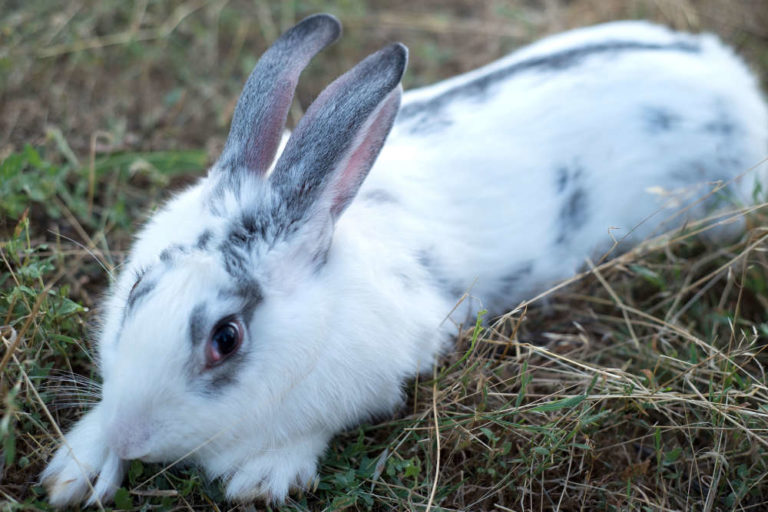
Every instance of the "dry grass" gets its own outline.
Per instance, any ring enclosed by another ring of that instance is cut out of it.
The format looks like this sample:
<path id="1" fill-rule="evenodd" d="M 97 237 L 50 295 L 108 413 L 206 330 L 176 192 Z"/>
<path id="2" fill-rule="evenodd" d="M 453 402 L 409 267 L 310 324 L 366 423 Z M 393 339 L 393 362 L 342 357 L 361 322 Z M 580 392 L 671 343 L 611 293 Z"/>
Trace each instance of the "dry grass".
<path id="1" fill-rule="evenodd" d="M 400 1 L 336 2 L 145 1 L 128 4 L 72 1 L 57 9 L 42 1 L 6 3 L 0 22 L 0 148 L 6 189 L 0 223 L 0 322 L 4 347 L 0 361 L 1 418 L 0 503 L 3 510 L 46 510 L 45 496 L 35 483 L 61 427 L 66 429 L 92 398 L 81 388 L 51 387 L 60 373 L 95 377 L 87 333 L 109 270 L 119 266 L 142 212 L 161 201 L 164 188 L 182 185 L 218 151 L 241 83 L 269 39 L 310 11 L 329 10 L 339 15 L 346 27 L 345 39 L 319 57 L 304 75 L 293 120 L 329 79 L 387 41 L 399 38 L 412 48 L 407 86 L 423 84 L 481 65 L 540 35 L 615 18 L 644 17 L 689 30 L 715 30 L 748 58 L 764 79 L 768 76 L 768 9 L 763 1 L 693 0 Z M 590 269 L 568 286 L 512 311 L 486 329 L 467 329 L 431 380 L 412 383 L 408 407 L 395 418 L 337 436 L 325 458 L 316 490 L 296 497 L 285 509 L 550 510 L 768 510 L 768 398 L 765 345 L 768 334 L 766 212 L 759 208 L 748 213 L 748 230 L 738 242 L 722 246 L 707 245 L 687 232 L 656 240 Z M 196 470 L 133 463 L 119 506 L 139 510 L 225 510 L 219 486 L 204 482 Z"/>

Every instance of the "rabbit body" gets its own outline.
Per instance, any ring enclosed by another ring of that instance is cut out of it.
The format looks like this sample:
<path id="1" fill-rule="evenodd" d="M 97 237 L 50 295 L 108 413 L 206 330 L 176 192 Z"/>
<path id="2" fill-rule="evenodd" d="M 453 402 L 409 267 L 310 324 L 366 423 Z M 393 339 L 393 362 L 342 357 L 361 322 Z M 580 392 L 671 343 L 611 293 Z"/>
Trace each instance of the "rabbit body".
<path id="1" fill-rule="evenodd" d="M 550 37 L 477 71 L 405 94 L 397 116 L 405 54 L 401 46 L 382 50 L 333 83 L 304 116 L 271 174 L 266 173 L 277 147 L 282 110 L 264 115 L 271 146 L 261 154 L 248 149 L 253 128 L 237 110 L 227 148 L 207 177 L 169 202 L 142 230 L 107 303 L 99 345 L 100 367 L 104 382 L 102 401 L 79 421 L 42 475 L 54 505 L 109 498 L 120 484 L 126 460 L 191 461 L 200 464 L 211 478 L 224 477 L 229 499 L 284 498 L 291 487 L 306 487 L 315 476 L 317 460 L 335 432 L 399 406 L 405 379 L 430 369 L 457 330 L 448 317 L 461 322 L 483 306 L 497 312 L 573 273 L 590 256 L 611 246 L 610 226 L 628 232 L 674 196 L 676 206 L 690 199 L 682 190 L 714 180 L 728 180 L 765 158 L 768 148 L 768 115 L 755 81 L 742 62 L 712 36 L 689 36 L 641 22 L 618 22 Z M 315 24 L 278 41 L 310 40 L 309 57 L 334 38 L 329 16 Z M 225 356 L 214 342 L 229 318 L 244 333 L 240 348 Z M 740 181 L 737 196 L 748 199 L 754 176 Z M 246 106 L 256 100 L 249 81 L 240 101 Z M 354 116 L 334 121 L 344 111 L 340 104 L 358 108 Z M 642 225 L 633 233 L 638 240 L 648 235 L 653 227 Z M 341 136 L 329 128 L 360 122 Z M 283 51 L 277 43 L 261 72 Z M 465 291 L 471 298 L 454 308 Z"/>

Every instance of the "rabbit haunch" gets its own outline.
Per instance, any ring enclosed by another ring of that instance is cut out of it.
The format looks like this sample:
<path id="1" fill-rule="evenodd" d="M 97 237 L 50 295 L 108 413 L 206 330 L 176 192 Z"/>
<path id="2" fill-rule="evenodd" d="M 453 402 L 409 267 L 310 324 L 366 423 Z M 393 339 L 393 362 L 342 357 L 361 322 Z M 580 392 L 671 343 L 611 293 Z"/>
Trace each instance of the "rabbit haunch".
<path id="1" fill-rule="evenodd" d="M 297 78 L 309 59 L 339 35 L 338 22 L 328 15 L 310 17 L 279 38 L 257 64 L 238 102 L 224 152 L 207 177 L 169 202 L 141 231 L 107 303 L 104 327 L 99 340 L 100 370 L 104 380 L 102 401 L 76 424 L 42 476 L 54 505 L 111 497 L 121 481 L 127 458 L 170 461 L 181 457 L 201 465 L 211 478 L 223 477 L 228 499 L 285 498 L 291 487 L 307 487 L 330 437 L 339 430 L 399 406 L 405 379 L 430 369 L 457 330 L 447 317 L 461 323 L 483 307 L 498 312 L 566 277 L 612 244 L 611 227 L 626 246 L 651 235 L 662 220 L 705 193 L 713 180 L 730 180 L 768 154 L 768 114 L 755 80 L 741 61 L 712 36 L 690 36 L 641 22 L 622 22 L 576 30 L 543 40 L 479 70 L 404 95 L 397 119 L 407 52 L 400 44 L 384 47 L 328 86 L 307 111 L 280 153 L 280 137 Z M 243 340 L 227 357 L 208 358 L 218 326 L 232 324 Z M 729 188 L 737 201 L 749 199 L 755 176 L 748 175 Z M 706 202 L 689 208 L 687 216 L 702 216 L 712 204 Z M 470 297 L 454 310 L 457 300 L 468 290 Z M 682 225 L 680 216 L 664 227 Z"/>

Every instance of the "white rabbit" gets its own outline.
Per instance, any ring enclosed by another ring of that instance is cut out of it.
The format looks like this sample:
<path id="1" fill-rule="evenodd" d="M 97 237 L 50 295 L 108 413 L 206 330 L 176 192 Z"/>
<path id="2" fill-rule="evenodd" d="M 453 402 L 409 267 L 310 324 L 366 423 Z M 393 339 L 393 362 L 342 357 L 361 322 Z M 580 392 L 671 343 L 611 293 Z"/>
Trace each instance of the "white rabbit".
<path id="1" fill-rule="evenodd" d="M 341 30 L 334 17 L 316 14 L 282 35 L 260 60 L 241 95 L 224 152 L 205 178 L 167 204 L 142 230 L 109 299 L 98 347 L 103 385 L 103 399 L 75 425 L 41 477 L 54 505 L 109 498 L 120 484 L 126 460 L 173 461 L 183 458 L 201 465 L 211 478 L 224 478 L 228 498 L 284 500 L 291 487 L 304 487 L 315 477 L 318 458 L 335 432 L 400 405 L 404 380 L 431 368 L 456 331 L 445 319 L 467 289 L 474 297 L 458 315 L 464 319 L 482 306 L 497 312 L 571 274 L 590 256 L 611 245 L 610 227 L 619 227 L 618 238 L 637 225 L 634 240 L 649 235 L 653 223 L 640 223 L 668 201 L 661 189 L 686 203 L 690 187 L 735 177 L 768 154 L 768 114 L 756 82 L 743 63 L 714 37 L 685 35 L 643 22 L 618 22 L 553 36 L 479 70 L 404 95 L 402 108 L 400 82 L 408 55 L 398 43 L 376 52 L 330 85 L 307 111 L 270 172 L 299 73 L 314 54 L 337 38 Z M 734 190 L 737 197 L 748 199 L 755 177 L 749 174 Z M 707 205 L 689 211 L 701 215 Z"/>

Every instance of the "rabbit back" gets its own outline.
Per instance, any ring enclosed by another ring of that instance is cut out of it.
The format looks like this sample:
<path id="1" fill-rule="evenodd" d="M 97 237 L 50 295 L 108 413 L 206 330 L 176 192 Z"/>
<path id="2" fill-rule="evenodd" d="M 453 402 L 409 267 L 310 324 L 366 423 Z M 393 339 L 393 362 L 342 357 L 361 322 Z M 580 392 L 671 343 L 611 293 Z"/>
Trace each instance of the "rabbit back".
<path id="1" fill-rule="evenodd" d="M 454 299 L 471 288 L 479 306 L 499 311 L 573 274 L 590 257 L 598 257 L 618 239 L 624 238 L 623 247 L 703 214 L 713 206 L 709 200 L 660 227 L 659 221 L 707 193 L 717 181 L 727 182 L 762 161 L 768 153 L 768 112 L 755 78 L 740 59 L 714 36 L 682 34 L 644 22 L 617 22 L 550 37 L 476 71 L 407 93 L 390 138 L 361 192 L 360 209 L 377 202 L 387 213 L 381 221 L 429 273 L 442 289 Z M 728 189 L 737 202 L 749 201 L 757 179 L 765 181 L 766 164 L 755 173 L 749 173 Z M 349 215 L 350 224 L 362 216 Z"/>

